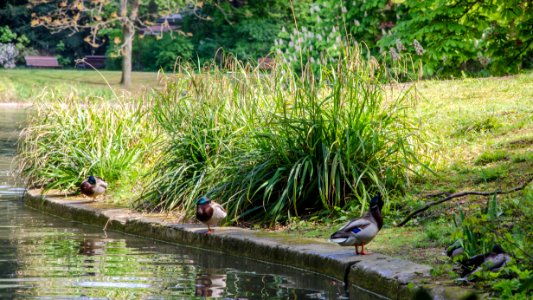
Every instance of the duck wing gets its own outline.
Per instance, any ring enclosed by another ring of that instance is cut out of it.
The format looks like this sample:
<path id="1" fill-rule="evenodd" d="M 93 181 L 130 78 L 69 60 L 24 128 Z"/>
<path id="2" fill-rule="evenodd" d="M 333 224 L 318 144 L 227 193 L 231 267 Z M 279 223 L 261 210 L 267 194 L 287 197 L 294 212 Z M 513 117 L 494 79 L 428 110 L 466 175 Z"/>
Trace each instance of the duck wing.
<path id="1" fill-rule="evenodd" d="M 105 182 L 102 178 L 98 177 L 96 177 L 96 181 L 97 181 L 96 185 L 101 186 L 105 188 L 109 187 L 108 186 L 107 182 Z"/>
<path id="2" fill-rule="evenodd" d="M 351 221 L 349 222 L 337 231 L 331 235 L 330 239 L 342 238 L 346 238 L 352 234 L 357 233 L 363 230 L 373 223 L 371 221 L 370 219 L 366 217 L 362 217 Z"/>
<path id="3" fill-rule="evenodd" d="M 227 214 L 223 206 L 215 202 L 211 202 L 211 207 L 212 207 L 214 211 L 213 216 L 218 219 L 222 219 L 226 217 Z"/>
<path id="4" fill-rule="evenodd" d="M 486 269 L 493 271 L 497 271 L 509 263 L 510 259 L 510 256 L 506 253 L 491 253 L 491 255 L 487 256 L 483 264 Z"/>
<path id="5" fill-rule="evenodd" d="M 221 220 L 225 218 L 227 214 L 223 207 L 219 204 L 215 202 L 211 201 L 207 206 L 208 206 L 207 210 L 209 213 L 209 217 L 207 218 L 206 216 L 205 221 L 199 218 L 204 224 L 211 226 L 217 226 Z"/>

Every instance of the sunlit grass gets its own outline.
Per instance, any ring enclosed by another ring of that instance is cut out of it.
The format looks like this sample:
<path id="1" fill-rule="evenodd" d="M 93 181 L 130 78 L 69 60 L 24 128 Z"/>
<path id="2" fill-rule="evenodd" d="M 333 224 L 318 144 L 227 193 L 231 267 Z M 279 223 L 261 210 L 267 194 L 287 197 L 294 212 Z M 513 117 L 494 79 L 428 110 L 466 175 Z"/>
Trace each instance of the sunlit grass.
<path id="1" fill-rule="evenodd" d="M 117 71 L 73 70 L 49 69 L 0 69 L 0 102 L 31 102 L 40 95 L 44 91 L 52 91 L 59 94 L 67 94 L 73 91 L 82 96 L 93 96 L 114 99 L 114 93 L 118 94 L 137 95 L 145 91 L 149 91 L 153 88 L 160 88 L 160 84 L 157 73 L 153 72 L 132 72 L 132 88 L 126 91 L 120 85 L 121 72 Z"/>
<path id="2" fill-rule="evenodd" d="M 471 164 L 480 154 L 498 147 L 498 145 L 519 137 L 529 138 L 533 136 L 533 91 L 531 87 L 533 83 L 533 72 L 525 74 L 500 78 L 486 78 L 421 82 L 416 86 L 422 98 L 416 112 L 439 146 L 438 155 L 439 162 L 436 166 L 437 170 L 446 168 L 455 163 L 466 163 Z"/>

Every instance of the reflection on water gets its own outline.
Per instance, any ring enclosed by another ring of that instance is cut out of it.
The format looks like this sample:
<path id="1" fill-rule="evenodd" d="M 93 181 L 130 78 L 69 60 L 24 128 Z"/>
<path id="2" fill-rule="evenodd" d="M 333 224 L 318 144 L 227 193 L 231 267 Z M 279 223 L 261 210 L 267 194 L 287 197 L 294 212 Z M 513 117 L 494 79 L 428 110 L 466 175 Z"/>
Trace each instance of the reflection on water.
<path id="1" fill-rule="evenodd" d="M 18 195 L 24 190 L 14 187 L 14 178 L 11 176 L 12 160 L 16 152 L 16 145 L 21 127 L 22 127 L 27 115 L 27 109 L 8 107 L 4 107 L 0 106 L 0 200 L 9 195 Z"/>
<path id="2" fill-rule="evenodd" d="M 253 261 L 241 258 L 153 241 L 114 233 L 105 233 L 99 228 L 53 217 L 25 208 L 15 197 L 0 200 L 0 259 L 0 298 L 25 297 L 58 297 L 125 298 L 218 297 L 255 299 L 260 298 L 276 299 L 299 298 L 324 298 L 335 299 L 343 296 L 343 288 L 340 282 L 308 272 Z"/>
<path id="3" fill-rule="evenodd" d="M 346 297 L 342 283 L 310 272 L 257 262 L 241 258 L 114 233 L 106 233 L 100 228 L 49 216 L 23 206 L 21 200 L 21 189 L 16 189 L 8 171 L 14 152 L 18 133 L 17 124 L 24 118 L 24 112 L 10 111 L 0 108 L 0 299 L 24 298 L 53 299 L 184 299 L 214 297 L 249 299 L 337 299 Z"/>

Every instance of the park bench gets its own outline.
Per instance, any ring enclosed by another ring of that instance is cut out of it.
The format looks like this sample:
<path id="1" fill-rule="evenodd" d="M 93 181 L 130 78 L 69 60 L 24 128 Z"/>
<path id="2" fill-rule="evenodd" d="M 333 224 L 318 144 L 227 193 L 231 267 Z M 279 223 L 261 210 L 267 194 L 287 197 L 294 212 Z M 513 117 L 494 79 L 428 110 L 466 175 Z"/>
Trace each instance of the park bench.
<path id="1" fill-rule="evenodd" d="M 60 67 L 60 66 L 56 57 L 50 56 L 25 56 L 26 66 L 29 67 L 36 67 L 47 68 Z"/>
<path id="2" fill-rule="evenodd" d="M 76 64 L 76 67 L 81 68 L 91 68 L 93 67 L 97 69 L 105 68 L 105 63 L 106 57 L 102 55 L 89 55 L 84 57 L 84 59 L 80 62 Z"/>

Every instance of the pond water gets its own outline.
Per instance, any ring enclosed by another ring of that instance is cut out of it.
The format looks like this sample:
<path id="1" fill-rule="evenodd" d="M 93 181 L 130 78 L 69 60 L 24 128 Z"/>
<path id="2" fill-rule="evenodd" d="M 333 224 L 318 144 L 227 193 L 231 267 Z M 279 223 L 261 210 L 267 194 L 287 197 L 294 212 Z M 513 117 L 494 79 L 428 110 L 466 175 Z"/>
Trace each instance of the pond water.
<path id="1" fill-rule="evenodd" d="M 23 189 L 17 187 L 9 171 L 16 148 L 18 133 L 26 115 L 25 110 L 0 108 L 0 299 L 188 299 L 212 297 L 251 299 L 342 299 L 347 297 L 341 282 L 310 272 L 221 254 L 112 232 L 104 232 L 102 228 L 53 217 L 25 207 L 21 200 Z"/>

